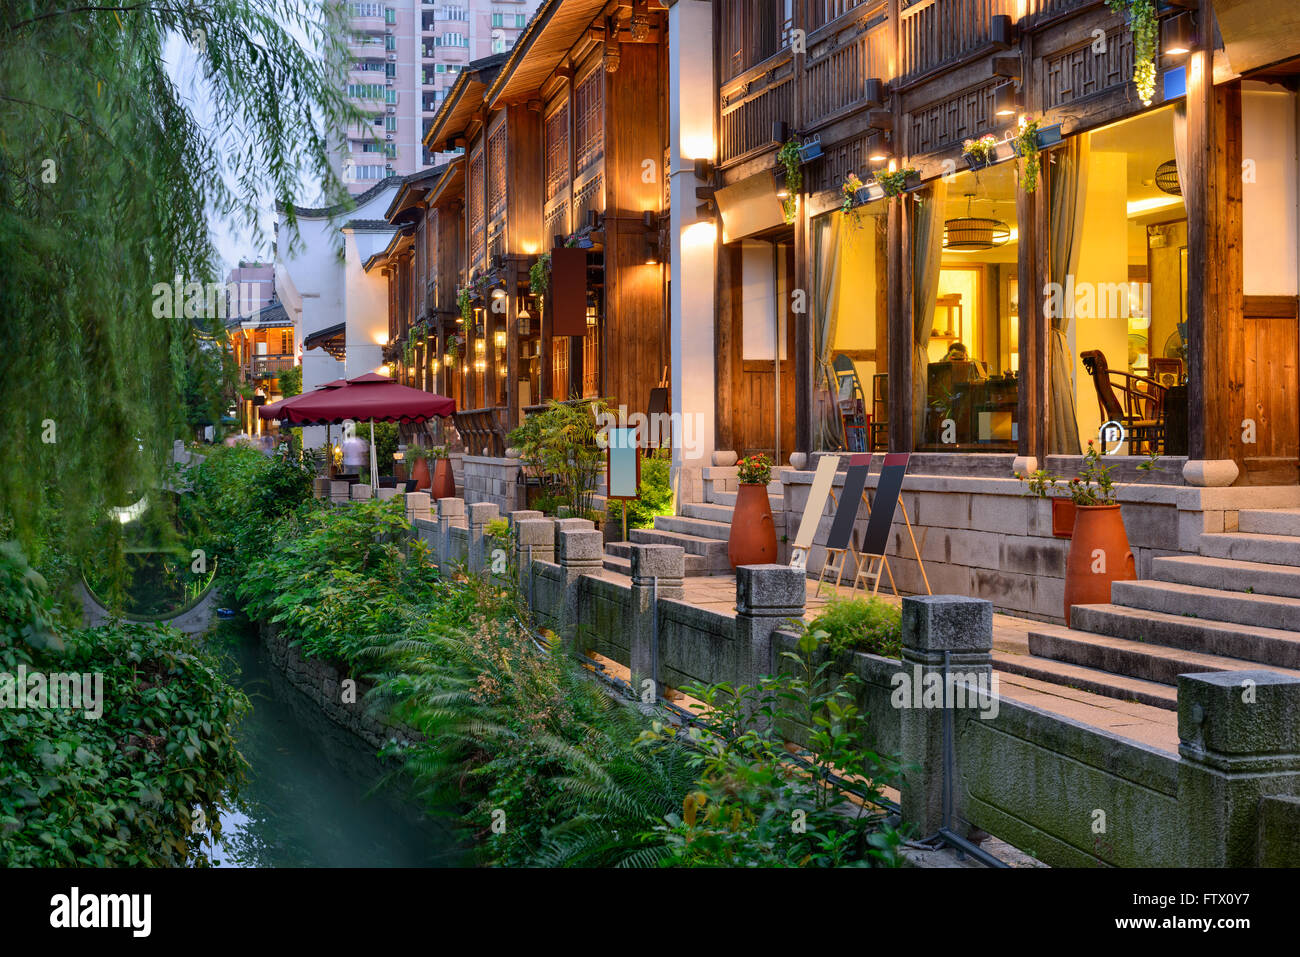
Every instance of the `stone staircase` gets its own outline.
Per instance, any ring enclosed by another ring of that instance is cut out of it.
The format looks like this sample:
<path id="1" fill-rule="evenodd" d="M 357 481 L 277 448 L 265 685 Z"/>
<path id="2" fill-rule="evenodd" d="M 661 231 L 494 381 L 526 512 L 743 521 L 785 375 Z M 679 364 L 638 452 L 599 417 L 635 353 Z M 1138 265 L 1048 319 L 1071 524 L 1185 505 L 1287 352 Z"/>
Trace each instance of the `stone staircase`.
<path id="1" fill-rule="evenodd" d="M 736 498 L 735 469 L 714 468 L 705 469 L 704 502 L 682 504 L 679 515 L 656 517 L 653 529 L 629 529 L 629 542 L 611 542 L 606 545 L 604 568 L 623 574 L 630 574 L 630 544 L 664 544 L 681 546 L 685 553 L 685 573 L 687 577 L 700 576 L 729 575 L 733 573 L 727 554 L 727 546 Z M 783 487 L 775 478 L 767 487 L 776 528 L 779 555 L 783 551 L 779 542 L 784 533 L 784 510 Z"/>
<path id="2" fill-rule="evenodd" d="M 1073 607 L 1070 628 L 1047 625 L 1028 631 L 1028 654 L 994 654 L 999 669 L 1110 696 L 1175 710 L 1177 675 L 1184 673 L 1265 668 L 1300 676 L 1300 508 L 1238 511 L 1236 531 L 1202 534 L 1199 554 L 1153 558 L 1151 579 L 1114 583 L 1110 603 Z"/>

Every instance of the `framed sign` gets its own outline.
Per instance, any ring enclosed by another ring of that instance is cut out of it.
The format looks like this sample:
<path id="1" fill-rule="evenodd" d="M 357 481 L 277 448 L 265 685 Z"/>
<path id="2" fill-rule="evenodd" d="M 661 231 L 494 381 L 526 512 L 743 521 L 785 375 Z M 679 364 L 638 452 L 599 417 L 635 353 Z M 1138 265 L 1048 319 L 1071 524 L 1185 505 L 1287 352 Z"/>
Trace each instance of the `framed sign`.
<path id="1" fill-rule="evenodd" d="M 640 451 L 637 441 L 637 428 L 610 428 L 607 432 L 607 498 L 614 500 L 637 499 L 640 481 Z"/>

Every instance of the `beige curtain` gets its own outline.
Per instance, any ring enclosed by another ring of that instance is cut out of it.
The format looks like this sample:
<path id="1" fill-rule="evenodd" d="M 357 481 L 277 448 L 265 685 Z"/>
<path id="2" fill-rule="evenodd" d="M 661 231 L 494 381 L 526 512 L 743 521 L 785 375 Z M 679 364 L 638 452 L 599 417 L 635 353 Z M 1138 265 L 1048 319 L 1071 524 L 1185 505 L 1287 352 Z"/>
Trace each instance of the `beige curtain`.
<path id="1" fill-rule="evenodd" d="M 840 254 L 839 246 L 843 215 L 832 213 L 813 220 L 813 259 L 816 271 L 812 303 L 815 327 L 816 363 L 815 381 L 816 403 L 816 430 L 814 436 L 815 448 L 822 451 L 836 450 L 844 445 L 836 398 L 837 394 L 836 379 L 831 364 L 838 321 L 838 274 Z"/>
<path id="2" fill-rule="evenodd" d="M 1181 101 L 1175 107 L 1173 118 L 1173 125 L 1175 149 L 1175 159 L 1180 186 L 1186 182 L 1190 169 L 1190 163 L 1187 140 L 1187 120 L 1186 101 Z"/>
<path id="3" fill-rule="evenodd" d="M 947 186 L 942 180 L 935 180 L 923 196 L 916 209 L 912 237 L 913 260 L 912 264 L 914 343 L 912 366 L 912 407 L 914 443 L 923 442 L 928 390 L 928 344 L 933 325 L 936 306 L 944 230 Z M 906 195 L 901 201 L 905 203 L 913 201 Z"/>
<path id="4" fill-rule="evenodd" d="M 1049 282 L 1056 284 L 1053 288 L 1069 291 L 1074 286 L 1066 280 L 1077 270 L 1084 218 L 1089 150 L 1088 135 L 1078 135 L 1068 140 L 1068 145 L 1056 152 L 1049 176 Z M 1050 396 L 1048 454 L 1080 454 L 1081 450 L 1078 428 L 1074 378 L 1074 357 L 1068 346 L 1068 335 L 1074 312 L 1074 303 L 1070 294 L 1045 298 L 1051 331 L 1050 352 Z M 1059 310 L 1051 307 L 1053 299 L 1063 304 Z"/>

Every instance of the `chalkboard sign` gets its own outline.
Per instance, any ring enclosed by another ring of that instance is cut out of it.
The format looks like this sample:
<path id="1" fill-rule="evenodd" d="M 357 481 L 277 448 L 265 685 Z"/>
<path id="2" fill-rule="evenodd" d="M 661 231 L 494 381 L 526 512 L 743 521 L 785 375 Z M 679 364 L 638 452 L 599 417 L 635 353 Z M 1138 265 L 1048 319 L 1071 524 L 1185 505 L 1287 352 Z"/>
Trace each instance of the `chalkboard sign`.
<path id="1" fill-rule="evenodd" d="M 865 556 L 883 556 L 887 547 L 889 534 L 911 453 L 888 453 L 885 457 L 873 502 L 870 517 L 860 552 Z"/>
<path id="2" fill-rule="evenodd" d="M 826 545 L 827 549 L 844 549 L 849 547 L 853 529 L 866 485 L 872 456 L 868 454 L 856 454 L 850 457 L 850 464 Z"/>

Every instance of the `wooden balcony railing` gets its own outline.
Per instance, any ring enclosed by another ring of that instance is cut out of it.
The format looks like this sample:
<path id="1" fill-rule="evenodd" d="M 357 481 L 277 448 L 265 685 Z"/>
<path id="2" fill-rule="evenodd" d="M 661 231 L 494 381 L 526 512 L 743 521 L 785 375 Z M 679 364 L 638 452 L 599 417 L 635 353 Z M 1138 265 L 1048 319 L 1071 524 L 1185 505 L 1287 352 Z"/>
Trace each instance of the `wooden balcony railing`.
<path id="1" fill-rule="evenodd" d="M 793 114 L 793 75 L 791 54 L 787 50 L 724 85 L 722 92 L 720 162 L 726 164 L 773 143 L 773 123 L 779 121 L 789 121 Z"/>
<path id="2" fill-rule="evenodd" d="M 246 375 L 250 378 L 271 378 L 295 366 L 295 356 L 291 354 L 268 354 L 252 356 L 245 367 Z"/>
<path id="3" fill-rule="evenodd" d="M 988 43 L 993 16 L 1008 15 L 1015 19 L 1020 13 L 1018 0 L 919 0 L 899 14 L 900 76 L 904 78 L 918 76 L 949 62 L 957 61 Z M 1040 4 L 1044 2 L 1056 3 L 1062 0 L 1030 0 Z"/>
<path id="4" fill-rule="evenodd" d="M 854 20 L 812 45 L 805 66 L 807 103 L 804 115 L 817 118 L 819 123 L 833 118 L 838 112 L 864 103 L 865 84 L 868 79 L 886 77 L 888 68 L 888 28 L 886 8 L 881 5 L 864 20 Z"/>

